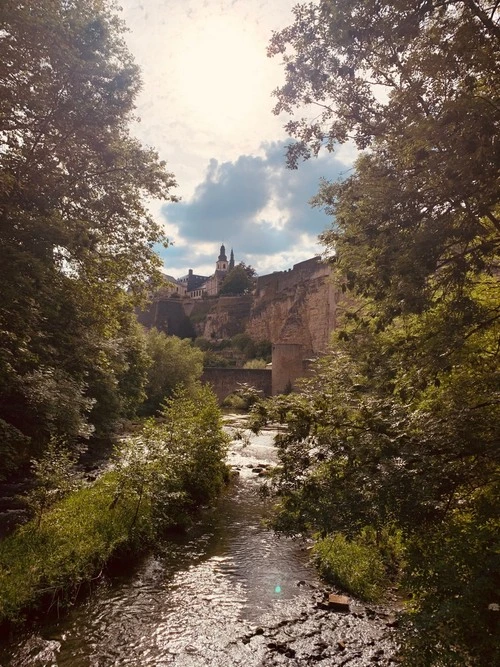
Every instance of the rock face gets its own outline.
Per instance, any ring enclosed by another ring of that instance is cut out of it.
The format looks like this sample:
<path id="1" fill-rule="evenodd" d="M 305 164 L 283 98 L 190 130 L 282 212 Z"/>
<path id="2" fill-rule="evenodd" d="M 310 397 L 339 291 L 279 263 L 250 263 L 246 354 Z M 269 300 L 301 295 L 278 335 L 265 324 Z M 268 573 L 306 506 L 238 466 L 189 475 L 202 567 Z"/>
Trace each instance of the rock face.
<path id="1" fill-rule="evenodd" d="M 295 265 L 288 271 L 274 273 L 258 279 L 251 310 L 245 331 L 255 340 L 270 340 L 273 344 L 282 343 L 301 345 L 305 355 L 315 355 L 325 351 L 331 333 L 336 326 L 337 305 L 341 291 L 333 284 L 330 266 L 322 263 L 319 258 L 313 258 Z"/>
<path id="2" fill-rule="evenodd" d="M 154 300 L 148 311 L 139 314 L 140 321 L 147 327 L 155 326 L 166 333 L 183 337 L 201 336 L 209 340 L 218 340 L 230 338 L 238 333 L 248 333 L 255 341 L 268 340 L 273 343 L 300 345 L 304 355 L 318 355 L 326 349 L 330 335 L 337 323 L 337 306 L 341 292 L 332 281 L 331 268 L 317 257 L 295 265 L 292 269 L 259 277 L 253 295 L 223 296 L 204 299 L 176 299 L 160 297 Z"/>
<path id="3" fill-rule="evenodd" d="M 227 339 L 239 333 L 243 333 L 246 329 L 251 312 L 253 300 L 253 295 L 243 295 L 241 296 L 221 296 L 212 299 L 193 301 L 191 306 L 186 303 L 186 311 L 197 334 L 209 340 L 216 340 Z"/>
<path id="4" fill-rule="evenodd" d="M 223 296 L 198 299 L 178 299 L 159 297 L 155 300 L 148 311 L 139 314 L 139 320 L 147 327 L 154 326 L 168 334 L 183 337 L 201 337 L 215 341 L 228 339 L 239 333 L 246 333 L 255 341 L 269 341 L 273 344 L 272 373 L 272 395 L 289 391 L 294 385 L 295 380 L 308 374 L 309 360 L 324 353 L 328 346 L 331 333 L 337 326 L 338 315 L 344 303 L 340 303 L 341 291 L 333 281 L 331 267 L 316 257 L 295 265 L 292 269 L 259 277 L 253 294 L 238 296 Z M 223 394 L 232 378 L 221 379 L 223 375 L 222 370 L 216 382 L 217 392 Z"/>

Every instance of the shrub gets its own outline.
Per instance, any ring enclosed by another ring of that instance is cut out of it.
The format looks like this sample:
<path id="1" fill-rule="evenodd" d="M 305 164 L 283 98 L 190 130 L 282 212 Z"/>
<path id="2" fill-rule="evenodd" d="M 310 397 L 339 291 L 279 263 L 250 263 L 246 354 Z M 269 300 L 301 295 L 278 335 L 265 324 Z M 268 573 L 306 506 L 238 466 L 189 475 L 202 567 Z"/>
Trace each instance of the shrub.
<path id="1" fill-rule="evenodd" d="M 186 391 L 177 391 L 167 402 L 162 411 L 164 423 L 157 425 L 150 419 L 141 435 L 122 444 L 118 450 L 115 469 L 103 475 L 93 484 L 73 492 L 20 528 L 0 543 L 0 621 L 18 621 L 21 611 L 41 605 L 46 598 L 50 601 L 63 599 L 102 568 L 111 556 L 121 550 L 139 551 L 152 542 L 166 526 L 177 523 L 199 504 L 212 501 L 220 490 L 227 476 L 225 458 L 228 439 L 222 429 L 222 420 L 215 396 L 208 388 L 197 385 L 190 396 Z M 43 475 L 54 481 L 53 468 Z"/>
<path id="2" fill-rule="evenodd" d="M 203 351 L 193 346 L 190 340 L 166 335 L 153 328 L 146 335 L 146 343 L 147 351 L 152 360 L 148 373 L 146 388 L 147 399 L 142 408 L 142 414 L 151 415 L 156 413 L 165 399 L 172 394 L 177 386 L 182 385 L 188 388 L 194 387 L 201 376 L 203 368 Z"/>
<path id="3" fill-rule="evenodd" d="M 262 391 L 246 383 L 238 383 L 239 386 L 237 390 L 225 398 L 223 402 L 224 407 L 245 411 L 250 409 L 258 400 L 262 398 Z"/>
<path id="4" fill-rule="evenodd" d="M 258 359 L 253 359 L 249 360 L 244 364 L 243 368 L 248 369 L 265 369 L 267 365 L 267 363 L 265 359 L 257 358 Z"/>
<path id="5" fill-rule="evenodd" d="M 473 511 L 466 513 L 455 511 L 439 527 L 411 540 L 408 551 L 408 563 L 403 582 L 412 595 L 407 616 L 403 623 L 401 640 L 403 657 L 408 665 L 419 667 L 434 665 L 453 667 L 500 664 L 500 614 L 498 610 L 500 585 L 500 567 L 499 520 L 491 518 L 498 505 L 498 489 L 485 489 L 477 500 Z"/>
<path id="6" fill-rule="evenodd" d="M 312 553 L 321 574 L 325 579 L 358 597 L 368 601 L 376 601 L 380 600 L 388 582 L 388 577 L 382 556 L 379 550 L 363 533 L 351 540 L 340 533 L 336 533 L 317 540 L 313 548 Z"/>
<path id="7" fill-rule="evenodd" d="M 245 333 L 239 333 L 232 337 L 231 342 L 232 346 L 240 351 L 246 355 L 247 359 L 254 357 L 255 347 L 255 343 L 249 335 Z"/>

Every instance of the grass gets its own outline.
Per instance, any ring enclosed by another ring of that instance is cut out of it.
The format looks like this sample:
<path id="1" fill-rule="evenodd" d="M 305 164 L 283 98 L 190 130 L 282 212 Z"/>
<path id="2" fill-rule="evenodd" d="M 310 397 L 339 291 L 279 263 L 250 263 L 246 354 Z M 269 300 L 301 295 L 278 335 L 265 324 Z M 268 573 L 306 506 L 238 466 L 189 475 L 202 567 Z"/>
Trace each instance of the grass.
<path id="1" fill-rule="evenodd" d="M 165 529 L 187 522 L 192 510 L 215 499 L 227 479 L 226 448 L 228 439 L 222 428 L 222 418 L 215 396 L 208 388 L 199 386 L 193 396 L 181 389 L 166 402 L 162 413 L 166 423 L 146 422 L 141 435 L 124 441 L 118 454 L 114 469 L 104 474 L 94 483 L 74 490 L 47 509 L 40 510 L 34 519 L 0 542 L 0 624 L 21 621 L 24 614 L 37 609 L 47 609 L 55 600 L 59 604 L 74 597 L 82 583 L 94 577 L 114 555 L 121 553 L 132 555 L 146 549 Z"/>
<path id="2" fill-rule="evenodd" d="M 373 530 L 366 528 L 357 536 L 351 539 L 340 533 L 336 533 L 317 539 L 313 547 L 312 554 L 320 573 L 325 579 L 356 596 L 364 600 L 372 602 L 379 602 L 393 581 L 395 573 L 401 564 L 403 556 L 403 548 L 400 534 L 396 532 L 382 534 L 382 540 L 377 544 Z"/>
<path id="3" fill-rule="evenodd" d="M 112 473 L 108 473 L 91 486 L 80 489 L 61 501 L 45 513 L 39 527 L 34 520 L 24 525 L 0 543 L 0 622 L 21 620 L 23 611 L 39 606 L 51 600 L 60 599 L 77 589 L 81 583 L 95 576 L 112 556 L 125 547 L 131 550 L 137 550 L 146 546 L 153 536 L 151 517 L 151 506 L 148 501 L 141 503 L 136 521 L 132 527 L 137 501 L 130 496 L 113 505 L 115 487 Z"/>

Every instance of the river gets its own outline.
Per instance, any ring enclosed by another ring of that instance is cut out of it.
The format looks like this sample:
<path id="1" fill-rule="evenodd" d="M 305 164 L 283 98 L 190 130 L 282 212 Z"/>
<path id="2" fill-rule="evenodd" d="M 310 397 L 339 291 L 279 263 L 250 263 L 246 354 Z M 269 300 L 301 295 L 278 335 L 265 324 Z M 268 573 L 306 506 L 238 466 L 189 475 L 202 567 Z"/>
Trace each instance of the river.
<path id="1" fill-rule="evenodd" d="M 215 508 L 203 512 L 197 522 L 184 535 L 169 539 L 125 572 L 99 578 L 91 594 L 57 621 L 52 620 L 21 636 L 0 651 L 0 665 L 7 667 L 94 667 L 129 666 L 227 667 L 287 664 L 306 665 L 322 661 L 326 665 L 390 664 L 393 647 L 391 637 L 393 619 L 383 610 L 358 606 L 349 614 L 335 614 L 318 608 L 320 584 L 307 560 L 307 551 L 301 542 L 277 537 L 263 522 L 269 509 L 259 493 L 263 469 L 275 463 L 274 432 L 269 429 L 260 434 L 232 440 L 228 462 L 235 472 L 234 480 Z M 226 428 L 234 435 L 245 426 L 232 419 Z"/>

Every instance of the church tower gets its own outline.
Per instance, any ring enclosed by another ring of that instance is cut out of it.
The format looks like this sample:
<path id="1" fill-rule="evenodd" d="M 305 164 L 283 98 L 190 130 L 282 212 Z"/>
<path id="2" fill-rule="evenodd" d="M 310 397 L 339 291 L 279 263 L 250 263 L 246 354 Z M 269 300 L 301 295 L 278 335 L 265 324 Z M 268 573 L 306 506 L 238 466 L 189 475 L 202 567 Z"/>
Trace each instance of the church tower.
<path id="1" fill-rule="evenodd" d="M 222 244 L 220 248 L 220 253 L 218 259 L 216 263 L 216 271 L 222 271 L 226 272 L 228 268 L 228 264 L 227 257 L 225 251 L 225 246 Z"/>
<path id="2" fill-rule="evenodd" d="M 235 266 L 234 255 L 233 249 L 231 249 L 229 265 L 229 271 L 230 271 L 235 268 L 233 267 Z"/>

